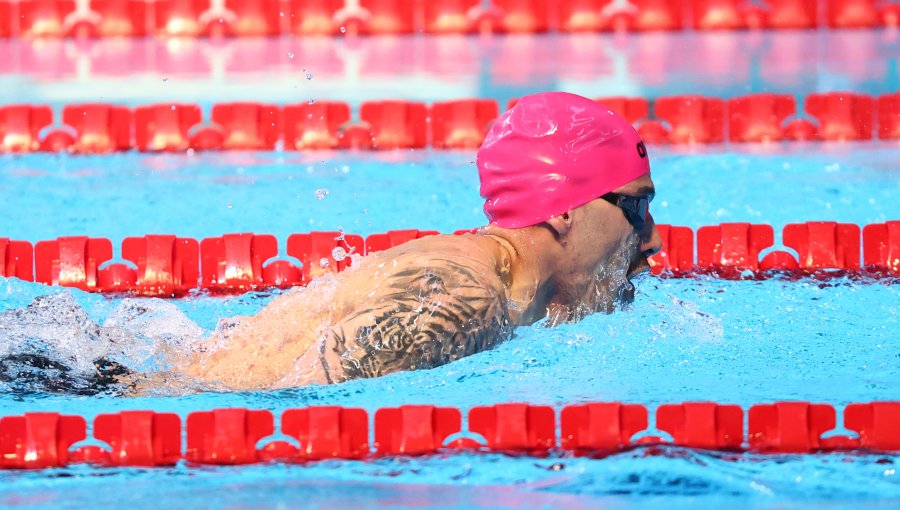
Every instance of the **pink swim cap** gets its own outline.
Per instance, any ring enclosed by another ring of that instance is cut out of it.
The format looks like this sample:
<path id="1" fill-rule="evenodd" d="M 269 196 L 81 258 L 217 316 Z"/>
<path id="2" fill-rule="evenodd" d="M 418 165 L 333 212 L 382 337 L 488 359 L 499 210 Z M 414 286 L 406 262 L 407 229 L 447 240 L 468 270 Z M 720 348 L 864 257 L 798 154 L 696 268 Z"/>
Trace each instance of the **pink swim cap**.
<path id="1" fill-rule="evenodd" d="M 481 195 L 485 200 L 484 210 L 491 224 L 507 228 L 519 228 L 534 225 L 582 205 L 650 172 L 647 152 L 638 134 L 626 120 L 606 107 L 582 96 L 560 92 L 550 92 L 525 96 L 495 122 L 477 154 L 477 165 L 481 182 Z"/>

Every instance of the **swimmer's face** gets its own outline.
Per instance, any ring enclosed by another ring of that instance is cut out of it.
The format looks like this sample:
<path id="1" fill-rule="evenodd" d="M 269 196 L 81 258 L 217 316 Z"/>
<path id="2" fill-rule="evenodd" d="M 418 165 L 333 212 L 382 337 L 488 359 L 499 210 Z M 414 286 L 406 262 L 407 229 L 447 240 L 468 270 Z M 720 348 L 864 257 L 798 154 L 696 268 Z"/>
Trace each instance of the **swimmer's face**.
<path id="1" fill-rule="evenodd" d="M 560 240 L 566 259 L 561 272 L 557 279 L 557 296 L 551 303 L 550 316 L 557 321 L 568 321 L 577 320 L 590 313 L 598 311 L 611 312 L 617 303 L 627 302 L 633 300 L 634 288 L 630 280 L 636 275 L 649 271 L 648 258 L 660 250 L 662 242 L 652 216 L 648 213 L 645 223 L 638 228 L 632 225 L 621 208 L 605 200 L 598 198 L 570 212 L 570 229 Z M 615 190 L 617 194 L 635 197 L 651 197 L 656 191 L 649 175 L 635 180 Z"/>

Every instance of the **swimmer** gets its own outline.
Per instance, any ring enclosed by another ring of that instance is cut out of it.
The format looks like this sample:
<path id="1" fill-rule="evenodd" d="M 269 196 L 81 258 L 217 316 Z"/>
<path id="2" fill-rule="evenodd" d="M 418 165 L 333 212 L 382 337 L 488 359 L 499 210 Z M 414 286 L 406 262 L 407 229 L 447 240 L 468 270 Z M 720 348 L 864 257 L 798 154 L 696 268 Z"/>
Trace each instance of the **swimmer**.
<path id="1" fill-rule="evenodd" d="M 475 234 L 428 236 L 355 261 L 352 269 L 277 297 L 255 316 L 234 318 L 211 337 L 191 339 L 194 352 L 186 359 L 170 362 L 171 371 L 214 389 L 252 390 L 345 382 L 352 379 L 376 377 L 400 371 L 431 368 L 489 349 L 511 337 L 515 328 L 546 319 L 550 325 L 578 320 L 593 312 L 612 312 L 617 304 L 633 300 L 633 277 L 649 269 L 647 258 L 661 249 L 661 240 L 648 207 L 655 193 L 646 148 L 630 124 L 607 108 L 579 95 L 555 92 L 526 96 L 495 122 L 476 156 L 488 223 Z M 139 388 L 155 385 L 157 379 L 123 374 L 123 367 L 104 360 L 97 372 L 104 382 L 114 379 Z"/>

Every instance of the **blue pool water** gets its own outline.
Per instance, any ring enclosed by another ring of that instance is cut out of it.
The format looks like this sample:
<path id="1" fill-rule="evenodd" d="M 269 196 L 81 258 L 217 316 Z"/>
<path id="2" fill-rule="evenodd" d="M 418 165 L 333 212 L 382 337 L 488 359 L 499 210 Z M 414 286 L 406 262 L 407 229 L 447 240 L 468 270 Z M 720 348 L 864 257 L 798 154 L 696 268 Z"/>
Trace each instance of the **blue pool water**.
<path id="1" fill-rule="evenodd" d="M 854 401 L 896 400 L 900 360 L 900 291 L 886 282 L 736 281 L 644 278 L 634 303 L 625 311 L 551 329 L 538 326 L 519 329 L 515 338 L 495 349 L 439 368 L 329 386 L 258 392 L 207 393 L 131 398 L 15 394 L 0 385 L 0 416 L 47 409 L 86 416 L 134 408 L 186 413 L 218 407 L 248 407 L 274 410 L 325 404 L 376 408 L 411 403 L 429 403 L 461 407 L 518 400 L 555 406 L 608 399 L 656 405 L 698 399 L 745 405 L 776 400 L 807 400 L 842 405 Z M 672 448 L 654 456 L 641 449 L 600 460 L 556 456 L 539 458 L 468 454 L 359 462 L 324 462 L 307 465 L 149 469 L 96 469 L 83 466 L 38 472 L 0 472 L 0 506 L 52 508 L 103 506 L 210 508 L 353 507 L 364 508 L 657 508 L 719 507 L 740 508 L 875 508 L 900 506 L 896 456 L 843 454 L 804 456 L 730 456 Z M 435 229 L 446 232 L 483 224 L 473 153 L 401 152 L 380 154 L 320 153 L 267 153 L 144 155 L 132 153 L 98 157 L 0 156 L 1 236 L 33 241 L 77 234 L 108 237 L 116 244 L 125 236 L 164 232 L 199 238 L 243 231 L 275 234 L 283 244 L 290 233 L 339 229 L 364 235 L 399 228 Z M 813 219 L 865 224 L 900 219 L 900 144 L 868 143 L 650 149 L 658 195 L 651 209 L 659 223 L 698 226 L 736 220 L 780 226 Z M 863 72 L 801 40 L 820 57 L 807 76 L 787 87 L 801 94 L 837 81 L 878 94 L 897 87 L 895 42 L 877 31 L 856 37 L 879 50 Z M 71 296 L 95 322 L 113 316 L 123 299 L 0 278 L 0 312 L 25 306 L 35 297 L 52 293 Z M 276 292 L 229 297 L 195 296 L 169 302 L 206 330 L 213 330 L 219 318 L 256 313 Z M 25 97 L 40 102 L 48 90 L 65 101 L 92 99 L 91 82 L 63 72 Z M 169 99 L 164 85 L 186 95 L 204 88 L 206 78 L 185 74 L 143 94 Z M 108 349 L 73 330 L 54 345 L 61 354 Z M 472 93 L 500 98 L 536 85 L 524 78 L 524 84 L 489 85 Z M 623 91 L 631 82 L 644 91 L 662 88 L 640 71 L 615 81 Z M 276 68 L 271 83 L 238 72 L 238 76 L 278 95 L 281 75 Z M 700 78 L 679 70 L 676 87 L 711 87 Z M 416 86 L 403 81 L 407 68 L 388 77 L 406 98 Z M 213 100 L 254 92 L 234 87 L 204 93 Z M 600 82 L 606 70 L 583 68 L 579 80 Z M 767 74 L 752 81 L 755 87 L 784 88 Z M 5 78 L 30 84 L 35 78 L 19 69 Z M 559 69 L 553 67 L 551 88 L 567 88 Z M 448 84 L 438 95 L 465 96 L 468 91 Z M 22 349 L 0 333 L 0 352 Z M 552 55 L 540 54 L 534 66 L 551 68 Z M 615 40 L 600 39 L 597 45 L 615 49 Z M 126 90 L 120 99 L 125 103 L 139 96 Z M 488 69 L 505 69 L 493 55 Z M 721 90 L 740 87 L 737 79 Z"/>

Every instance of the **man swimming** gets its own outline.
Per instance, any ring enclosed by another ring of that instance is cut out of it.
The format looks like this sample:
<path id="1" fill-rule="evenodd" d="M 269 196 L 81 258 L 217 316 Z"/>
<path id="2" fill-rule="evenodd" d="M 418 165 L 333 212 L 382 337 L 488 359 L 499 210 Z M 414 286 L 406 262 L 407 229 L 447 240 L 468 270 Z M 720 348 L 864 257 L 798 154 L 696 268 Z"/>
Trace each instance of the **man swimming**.
<path id="1" fill-rule="evenodd" d="M 489 224 L 474 235 L 425 237 L 355 261 L 354 266 L 323 284 L 281 295 L 253 317 L 236 318 L 210 338 L 194 341 L 194 351 L 189 360 L 172 361 L 171 370 L 214 388 L 234 390 L 289 387 L 315 383 L 325 384 L 384 375 L 403 370 L 432 368 L 490 348 L 510 338 L 514 328 L 547 318 L 552 324 L 577 320 L 596 311 L 611 312 L 616 303 L 633 299 L 632 277 L 648 269 L 647 257 L 659 251 L 662 242 L 647 207 L 655 194 L 646 149 L 631 124 L 605 107 L 577 95 L 554 92 L 526 96 L 496 121 L 478 152 L 477 165 Z M 121 375 L 121 366 L 98 366 L 98 375 L 111 379 L 105 370 L 116 370 L 115 377 L 143 387 L 154 380 Z"/>

